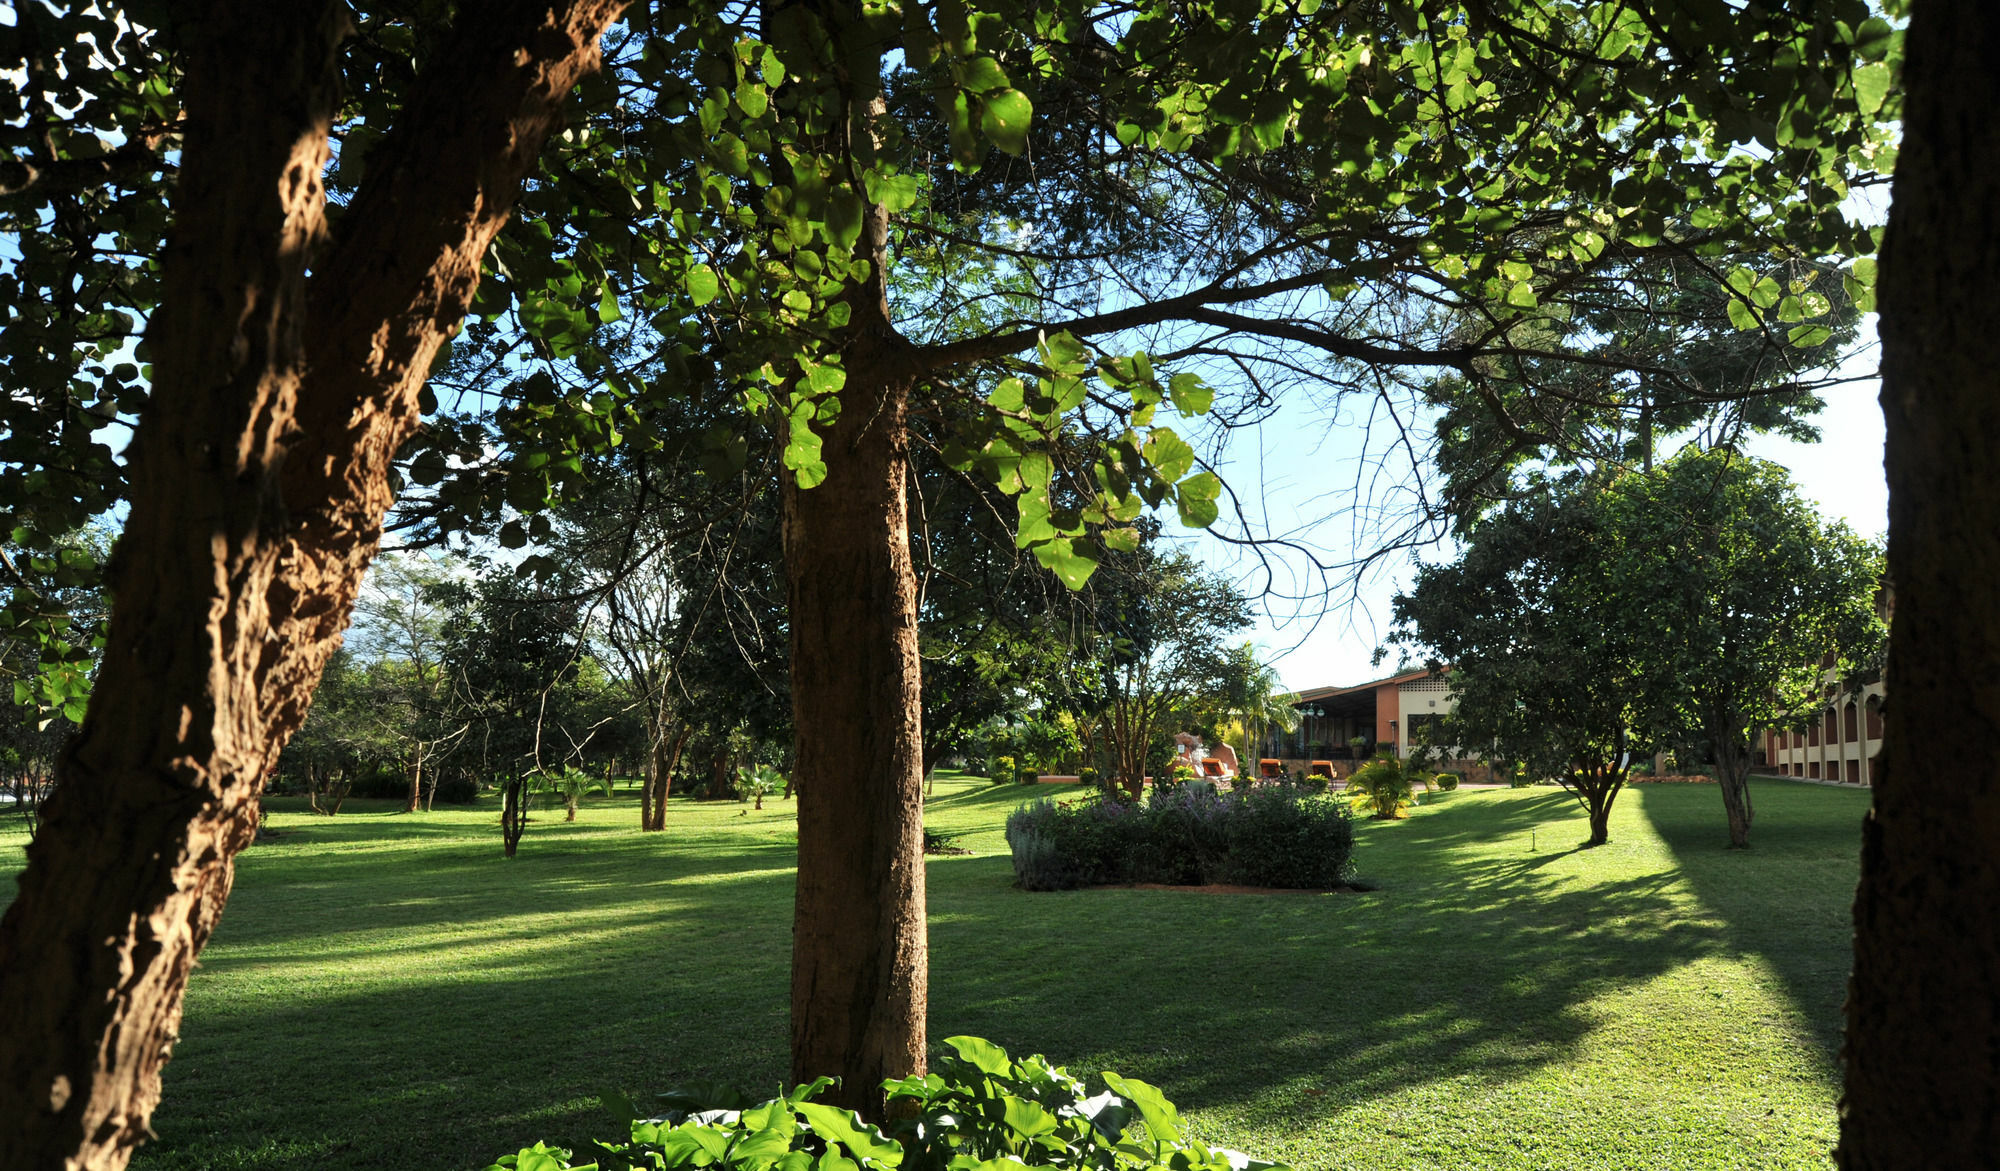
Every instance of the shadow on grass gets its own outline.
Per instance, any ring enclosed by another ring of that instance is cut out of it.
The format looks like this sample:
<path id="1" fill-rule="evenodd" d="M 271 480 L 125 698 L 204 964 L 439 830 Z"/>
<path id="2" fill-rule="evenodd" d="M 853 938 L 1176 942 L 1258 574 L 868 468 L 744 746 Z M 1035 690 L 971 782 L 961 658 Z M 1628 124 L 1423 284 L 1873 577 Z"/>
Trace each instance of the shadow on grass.
<path id="1" fill-rule="evenodd" d="M 1870 800 L 1867 792 L 1757 777 L 1751 783 L 1756 812 L 1749 850 L 1729 850 L 1727 825 L 1719 791 L 1713 784 L 1635 786 L 1632 797 L 1674 856 L 1685 882 L 1724 924 L 1723 941 L 1732 952 L 1760 956 L 1780 978 L 1805 1021 L 1812 1039 L 1832 1062 L 1838 1050 L 1845 985 L 1851 962 L 1852 902 L 1858 879 L 1862 821 Z"/>
<path id="2" fill-rule="evenodd" d="M 1686 896 L 1671 871 L 1579 878 L 1546 873 L 1572 864 L 1572 854 L 1494 855 L 1564 811 L 1566 794 L 1496 804 L 1475 799 L 1450 802 L 1405 823 L 1364 828 L 1357 857 L 1380 891 L 1273 899 L 1166 891 L 1098 891 L 1035 895 L 1014 891 L 1006 859 L 978 859 L 933 866 L 933 927 L 932 1019 L 951 1031 L 976 1033 L 1092 1071 L 1113 1067 L 1167 1086 L 1177 1102 L 1197 1108 L 1229 1103 L 1261 1105 L 1278 1086 L 1303 1084 L 1337 1102 L 1360 1103 L 1439 1078 L 1500 1079 L 1572 1056 L 1595 1026 L 1588 1002 L 1609 990 L 1641 983 L 1723 947 L 1719 929 L 1685 919 Z"/>

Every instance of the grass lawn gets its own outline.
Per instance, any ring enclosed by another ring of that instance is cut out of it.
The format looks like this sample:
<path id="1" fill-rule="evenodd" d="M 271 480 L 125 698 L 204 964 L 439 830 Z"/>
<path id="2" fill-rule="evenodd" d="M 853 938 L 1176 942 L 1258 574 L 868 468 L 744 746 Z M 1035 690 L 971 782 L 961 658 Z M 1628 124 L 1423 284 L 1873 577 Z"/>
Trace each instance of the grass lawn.
<path id="1" fill-rule="evenodd" d="M 1000 825 L 1025 790 L 946 779 L 930 805 L 932 826 L 963 831 L 973 854 L 930 862 L 932 1038 L 968 1032 L 1090 1072 L 1111 1068 L 1161 1084 L 1204 1139 L 1312 1168 L 1821 1168 L 1835 1135 L 1836 1051 L 1864 792 L 1760 781 L 1753 851 L 1729 853 L 1719 796 L 1712 786 L 1639 786 L 1620 797 L 1608 847 L 1573 851 L 1586 832 L 1577 805 L 1552 788 L 1446 794 L 1404 823 L 1362 823 L 1356 855 L 1371 894 L 1209 895 L 1167 890 L 1024 894 L 1014 888 Z M 353 802 L 338 819 L 273 811 L 280 838 L 245 853 L 227 915 L 190 985 L 185 1022 L 141 1169 L 475 1168 L 535 1137 L 573 1141 L 613 1129 L 595 1103 L 600 1090 L 650 1091 L 702 1077 L 773 1089 L 784 1076 L 793 808 L 673 802 L 666 834 L 637 834 L 634 799 L 589 803 L 575 825 L 540 813 L 514 861 L 502 860 L 496 814 L 487 808 L 405 816 Z M 0 818 L 0 873 L 18 870 L 23 834 Z"/>

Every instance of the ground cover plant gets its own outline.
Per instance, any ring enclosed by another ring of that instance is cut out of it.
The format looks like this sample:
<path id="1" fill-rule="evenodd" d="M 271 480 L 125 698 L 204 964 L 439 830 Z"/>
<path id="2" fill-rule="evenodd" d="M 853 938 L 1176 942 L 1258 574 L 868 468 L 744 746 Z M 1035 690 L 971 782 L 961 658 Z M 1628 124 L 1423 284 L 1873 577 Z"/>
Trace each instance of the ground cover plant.
<path id="1" fill-rule="evenodd" d="M 1029 895 L 1015 888 L 1002 828 L 1021 790 L 944 775 L 925 818 L 973 853 L 931 860 L 932 1023 L 938 1035 L 978 1034 L 1087 1076 L 1111 1069 L 1161 1087 L 1199 1140 L 1310 1168 L 1822 1168 L 1835 1131 L 1836 1051 L 1864 793 L 1782 782 L 1759 783 L 1759 844 L 1732 852 L 1711 790 L 1647 785 L 1621 801 L 1609 846 L 1574 852 L 1588 830 L 1573 801 L 1549 788 L 1440 793 L 1404 821 L 1354 824 L 1366 893 L 1249 896 L 1130 889 Z M 664 834 L 640 834 L 628 784 L 617 798 L 584 797 L 576 823 L 539 809 L 513 861 L 499 858 L 494 804 L 404 816 L 389 802 L 351 801 L 337 820 L 278 805 L 269 821 L 280 837 L 246 851 L 228 916 L 190 984 L 188 1012 L 142 1171 L 476 1168 L 539 1140 L 576 1149 L 619 1128 L 598 1099 L 712 1079 L 767 1098 L 787 1079 L 786 997 L 794 805 L 672 801 Z M 18 870 L 23 833 L 0 818 L 0 872 Z"/>

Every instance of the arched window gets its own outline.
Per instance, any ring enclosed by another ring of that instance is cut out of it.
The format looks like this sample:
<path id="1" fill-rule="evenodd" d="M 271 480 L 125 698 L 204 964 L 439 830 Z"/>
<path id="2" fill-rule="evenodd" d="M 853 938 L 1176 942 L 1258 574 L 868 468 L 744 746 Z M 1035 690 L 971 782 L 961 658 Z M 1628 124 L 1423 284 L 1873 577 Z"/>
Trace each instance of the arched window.
<path id="1" fill-rule="evenodd" d="M 1851 700 L 1844 707 L 1844 742 L 1856 742 L 1860 741 L 1859 724 L 1859 710 L 1857 704 Z"/>
<path id="2" fill-rule="evenodd" d="M 1867 720 L 1866 724 L 1868 739 L 1879 740 L 1883 735 L 1883 726 L 1881 697 L 1872 695 L 1866 699 L 1866 705 Z"/>

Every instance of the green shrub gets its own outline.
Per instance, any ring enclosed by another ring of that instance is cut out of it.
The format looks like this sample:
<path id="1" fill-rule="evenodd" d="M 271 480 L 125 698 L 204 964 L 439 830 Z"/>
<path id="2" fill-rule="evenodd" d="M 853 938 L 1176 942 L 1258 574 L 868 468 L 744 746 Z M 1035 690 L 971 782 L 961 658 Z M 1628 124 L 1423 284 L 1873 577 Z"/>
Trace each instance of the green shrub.
<path id="1" fill-rule="evenodd" d="M 433 797 L 434 802 L 459 805 L 475 804 L 480 796 L 480 786 L 472 776 L 463 772 L 452 772 L 441 778 L 437 783 Z"/>
<path id="2" fill-rule="evenodd" d="M 1079 769 L 1078 779 L 1081 786 L 1091 788 L 1099 787 L 1100 770 L 1090 766 L 1085 766 Z"/>
<path id="3" fill-rule="evenodd" d="M 1024 804 L 1008 818 L 1006 832 L 1019 885 L 1028 890 L 1054 890 L 1132 882 L 1195 885 L 1223 882 L 1301 889 L 1327 889 L 1344 883 L 1350 875 L 1353 838 L 1351 821 L 1342 802 L 1292 785 L 1263 786 L 1224 794 L 1205 781 L 1151 791 L 1142 805 L 1110 799 L 1057 802 L 1045 799 Z"/>
<path id="4" fill-rule="evenodd" d="M 1039 1056 L 1014 1061 L 1002 1048 L 976 1037 L 946 1038 L 951 1054 L 937 1059 L 930 1074 L 882 1083 L 899 1121 L 887 1133 L 850 1111 L 812 1101 L 834 1082 L 826 1077 L 756 1105 L 741 1095 L 713 1085 L 659 1096 L 665 1115 L 643 1119 L 629 1101 L 614 1097 L 604 1103 L 628 1119 L 629 1142 L 593 1145 L 585 1163 L 572 1162 L 572 1152 L 540 1143 L 493 1163 L 486 1171 L 631 1171 L 638 1168 L 715 1168 L 733 1171 L 833 1171 L 949 1171 L 954 1168 L 1022 1166 L 1107 1171 L 1171 1168 L 1181 1171 L 1264 1171 L 1280 1166 L 1186 1138 L 1176 1109 L 1154 1086 L 1105 1072 L 1106 1093 L 1089 1097 L 1082 1082 Z M 1144 1138 L 1128 1127 L 1144 1121 Z"/>
<path id="5" fill-rule="evenodd" d="M 1001 784 L 1016 780 L 1018 775 L 1015 757 L 1004 755 L 993 757 L 992 770 L 989 776 L 990 783 Z"/>
<path id="6" fill-rule="evenodd" d="M 1435 782 L 1438 788 L 1444 791 L 1455 791 L 1459 786 L 1462 779 L 1460 773 L 1449 771 L 1443 771 L 1436 775 Z"/>
<path id="7" fill-rule="evenodd" d="M 1358 768 L 1345 786 L 1351 803 L 1358 810 L 1371 812 L 1376 819 L 1400 819 L 1408 816 L 1408 811 L 1415 803 L 1413 777 L 1405 762 L 1393 756 L 1380 756 Z"/>
<path id="8" fill-rule="evenodd" d="M 1227 840 L 1222 872 L 1223 880 L 1246 885 L 1294 889 L 1330 889 L 1350 879 L 1354 825 L 1340 803 L 1284 786 L 1262 786 L 1244 794 L 1224 823 Z"/>
<path id="9" fill-rule="evenodd" d="M 398 768 L 382 767 L 361 774 L 354 780 L 348 793 L 349 797 L 359 799 L 407 799 L 409 792 L 409 780 L 407 775 Z"/>
<path id="10" fill-rule="evenodd" d="M 1039 783 L 1040 775 L 1038 769 L 1030 765 L 1022 765 L 1017 770 L 1017 779 L 1019 783 L 1030 785 Z"/>

